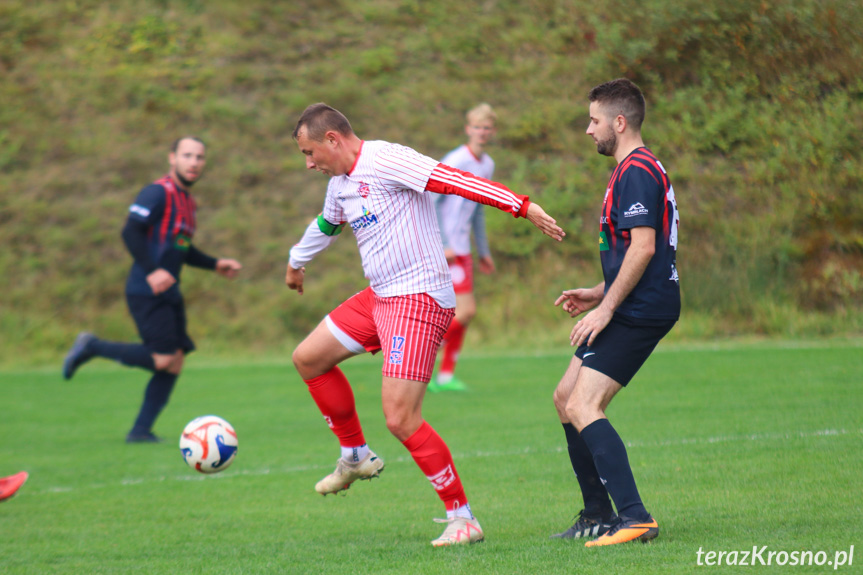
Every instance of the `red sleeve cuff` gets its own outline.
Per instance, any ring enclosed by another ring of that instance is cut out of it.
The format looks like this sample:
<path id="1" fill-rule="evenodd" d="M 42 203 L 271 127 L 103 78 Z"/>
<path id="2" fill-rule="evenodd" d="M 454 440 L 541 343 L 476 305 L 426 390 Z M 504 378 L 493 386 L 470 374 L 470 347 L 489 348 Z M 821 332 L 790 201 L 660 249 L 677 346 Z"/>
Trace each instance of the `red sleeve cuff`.
<path id="1" fill-rule="evenodd" d="M 490 205 L 498 209 L 512 213 L 514 217 L 525 217 L 530 203 L 528 196 L 517 194 L 502 184 L 475 175 L 443 164 L 438 164 L 430 176 L 425 188 L 429 191 L 441 194 L 455 194 L 484 205 Z"/>

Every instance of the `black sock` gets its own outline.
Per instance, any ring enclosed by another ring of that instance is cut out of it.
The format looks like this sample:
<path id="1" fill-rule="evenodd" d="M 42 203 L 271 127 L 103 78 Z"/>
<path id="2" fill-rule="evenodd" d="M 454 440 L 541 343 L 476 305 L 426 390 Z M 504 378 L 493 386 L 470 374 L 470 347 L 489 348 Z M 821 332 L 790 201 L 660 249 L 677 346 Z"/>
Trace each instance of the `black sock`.
<path id="1" fill-rule="evenodd" d="M 151 378 L 145 391 L 144 398 L 139 414 L 130 433 L 145 433 L 150 432 L 155 421 L 161 411 L 167 403 L 172 390 L 177 379 L 178 375 L 162 371 L 156 371 Z"/>
<path id="2" fill-rule="evenodd" d="M 94 355 L 114 360 L 128 366 L 144 368 L 149 371 L 154 371 L 155 367 L 151 352 L 142 344 L 114 342 L 97 339 L 92 341 L 89 345 Z"/>
<path id="3" fill-rule="evenodd" d="M 584 515 L 593 518 L 599 517 L 605 522 L 610 521 L 613 515 L 613 511 L 607 490 L 602 484 L 591 453 L 586 443 L 571 423 L 564 423 L 563 427 L 566 435 L 569 455 L 573 470 L 580 486 L 584 502 Z"/>
<path id="4" fill-rule="evenodd" d="M 596 468 L 615 504 L 618 514 L 641 521 L 646 521 L 650 518 L 640 498 L 626 452 L 624 444 L 616 431 L 607 419 L 600 419 L 585 427 L 581 432 L 582 437 L 592 453 Z"/>

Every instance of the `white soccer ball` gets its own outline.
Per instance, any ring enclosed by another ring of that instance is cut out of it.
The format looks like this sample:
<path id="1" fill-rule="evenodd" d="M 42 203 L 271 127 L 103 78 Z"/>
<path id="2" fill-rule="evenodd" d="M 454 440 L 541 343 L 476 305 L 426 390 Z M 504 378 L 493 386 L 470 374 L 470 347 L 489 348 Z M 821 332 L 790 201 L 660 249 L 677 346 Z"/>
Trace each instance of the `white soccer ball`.
<path id="1" fill-rule="evenodd" d="M 199 472 L 209 474 L 224 470 L 231 464 L 236 455 L 238 447 L 237 435 L 234 429 L 226 420 L 214 415 L 208 415 L 196 418 L 187 424 L 180 437 L 179 446 L 185 462 L 191 467 Z"/>

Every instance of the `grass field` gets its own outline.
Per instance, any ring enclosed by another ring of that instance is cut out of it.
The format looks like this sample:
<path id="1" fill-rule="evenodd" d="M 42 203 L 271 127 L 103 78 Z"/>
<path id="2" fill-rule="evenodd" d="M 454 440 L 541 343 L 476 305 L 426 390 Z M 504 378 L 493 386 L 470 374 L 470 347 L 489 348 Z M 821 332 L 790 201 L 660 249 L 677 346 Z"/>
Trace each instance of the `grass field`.
<path id="1" fill-rule="evenodd" d="M 548 534 L 565 529 L 581 504 L 550 395 L 569 358 L 566 348 L 541 355 L 464 355 L 459 374 L 472 385 L 470 392 L 427 396 L 424 415 L 449 443 L 472 505 L 486 532 L 486 543 L 465 548 L 433 549 L 428 543 L 443 529 L 431 519 L 443 515 L 442 505 L 403 447 L 388 434 L 379 408 L 379 358 L 359 358 L 345 364 L 370 444 L 388 463 L 381 479 L 356 485 L 344 496 L 319 497 L 312 487 L 336 463 L 337 445 L 289 362 L 222 363 L 202 352 L 192 356 L 171 402 L 155 427 L 169 441 L 156 445 L 127 445 L 122 441 L 142 395 L 146 374 L 101 361 L 88 365 L 69 383 L 61 381 L 58 367 L 0 372 L 0 476 L 26 469 L 32 476 L 16 497 L 0 505 L 0 572 L 6 574 L 83 573 L 576 573 L 581 574 L 731 572 L 748 568 L 697 566 L 697 551 L 742 551 L 767 545 L 768 552 L 821 551 L 832 564 L 836 553 L 857 546 L 857 557 L 838 571 L 859 573 L 862 562 L 863 482 L 863 341 L 817 343 L 763 343 L 660 347 L 628 389 L 613 402 L 609 416 L 623 438 L 645 503 L 661 525 L 660 537 L 651 544 L 586 550 L 582 544 L 548 539 Z M 199 476 L 184 465 L 175 442 L 186 421 L 209 412 L 226 417 L 237 429 L 241 447 L 232 468 L 215 476 Z M 767 572 L 814 573 L 832 571 L 833 565 L 766 568 Z"/>

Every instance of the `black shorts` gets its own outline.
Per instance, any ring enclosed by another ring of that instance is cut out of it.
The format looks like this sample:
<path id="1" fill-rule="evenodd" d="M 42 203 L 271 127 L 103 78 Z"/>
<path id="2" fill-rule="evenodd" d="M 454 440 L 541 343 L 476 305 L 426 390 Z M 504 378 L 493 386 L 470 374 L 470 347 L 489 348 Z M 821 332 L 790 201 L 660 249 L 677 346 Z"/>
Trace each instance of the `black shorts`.
<path id="1" fill-rule="evenodd" d="M 626 386 L 645 362 L 661 339 L 669 332 L 677 320 L 639 320 L 615 314 L 605 329 L 599 333 L 590 348 L 584 343 L 575 351 L 575 356 L 582 360 L 582 365 L 597 371 L 611 378 L 622 386 Z"/>
<path id="2" fill-rule="evenodd" d="M 186 328 L 186 317 L 184 305 L 182 298 L 168 300 L 162 297 L 157 297 L 127 294 L 126 298 L 128 306 L 144 344 L 151 353 L 162 354 L 172 354 L 181 349 L 187 354 L 195 349 L 195 345 L 187 333 Z"/>

